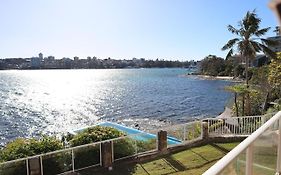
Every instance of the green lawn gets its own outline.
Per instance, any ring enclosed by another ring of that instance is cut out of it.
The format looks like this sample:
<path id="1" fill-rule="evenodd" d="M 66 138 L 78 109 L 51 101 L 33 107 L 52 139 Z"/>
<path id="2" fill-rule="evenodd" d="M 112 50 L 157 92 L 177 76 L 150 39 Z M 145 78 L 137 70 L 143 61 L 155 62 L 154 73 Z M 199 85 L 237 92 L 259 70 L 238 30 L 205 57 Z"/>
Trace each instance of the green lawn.
<path id="1" fill-rule="evenodd" d="M 229 151 L 240 143 L 227 143 L 225 144 L 216 144 L 208 145 L 200 147 L 193 148 L 170 155 L 169 155 L 152 160 L 147 161 L 134 164 L 123 164 L 113 167 L 112 171 L 103 171 L 87 173 L 82 175 L 143 175 L 168 175 L 166 174 L 181 175 L 185 174 L 192 175 L 198 175 L 203 173 L 209 168 L 217 161 L 221 158 Z"/>

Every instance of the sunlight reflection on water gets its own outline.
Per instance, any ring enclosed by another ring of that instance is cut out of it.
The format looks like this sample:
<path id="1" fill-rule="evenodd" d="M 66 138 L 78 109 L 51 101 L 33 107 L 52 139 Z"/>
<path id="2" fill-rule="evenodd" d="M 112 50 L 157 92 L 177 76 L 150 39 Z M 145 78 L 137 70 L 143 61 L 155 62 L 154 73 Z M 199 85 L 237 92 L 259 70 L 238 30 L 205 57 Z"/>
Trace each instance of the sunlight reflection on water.
<path id="1" fill-rule="evenodd" d="M 63 132 L 83 126 L 94 124 L 100 120 L 112 120 L 130 124 L 139 123 L 142 128 L 149 128 L 150 125 L 156 125 L 158 121 L 184 122 L 195 116 L 205 116 L 216 115 L 223 110 L 224 105 L 230 94 L 221 90 L 221 89 L 230 82 L 223 81 L 215 81 L 199 80 L 180 76 L 188 71 L 185 69 L 124 69 L 122 70 L 37 70 L 15 71 L 0 71 L 0 98 L 1 102 L 0 107 L 0 138 L 2 142 L 18 137 L 34 136 L 44 133 L 58 133 Z M 146 121 L 149 117 L 150 124 Z"/>

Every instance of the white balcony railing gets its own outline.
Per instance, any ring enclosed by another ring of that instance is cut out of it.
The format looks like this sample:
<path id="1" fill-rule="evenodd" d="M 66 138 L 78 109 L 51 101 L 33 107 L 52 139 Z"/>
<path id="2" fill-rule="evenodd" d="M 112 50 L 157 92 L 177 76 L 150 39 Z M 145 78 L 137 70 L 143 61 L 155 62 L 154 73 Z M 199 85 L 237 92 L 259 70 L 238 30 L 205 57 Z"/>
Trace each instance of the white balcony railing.
<path id="1" fill-rule="evenodd" d="M 227 174 L 236 175 L 240 175 L 244 174 L 249 175 L 255 174 L 256 175 L 277 174 L 281 174 L 281 115 L 281 111 L 276 114 L 247 138 L 209 169 L 202 175 L 229 175 Z"/>
<path id="2" fill-rule="evenodd" d="M 0 163 L 0 175 L 9 175 L 13 174 L 30 175 L 29 170 L 29 161 L 33 158 L 39 158 L 40 162 L 40 167 L 42 168 L 41 175 L 56 174 L 62 174 L 68 172 L 74 172 L 92 167 L 101 166 L 102 162 L 101 145 L 105 142 L 112 142 L 112 160 L 115 161 L 131 157 L 157 150 L 157 137 L 156 137 L 158 130 L 149 132 L 156 135 L 144 143 L 139 141 L 143 137 L 148 137 L 145 133 L 127 136 L 80 146 L 68 148 L 31 157 Z M 261 126 L 270 116 L 254 116 L 252 117 L 242 117 L 226 119 L 219 119 L 215 118 L 207 119 L 203 119 L 204 122 L 208 121 L 208 136 L 219 136 L 249 135 Z M 167 131 L 168 137 L 168 148 L 187 144 L 193 141 L 202 139 L 202 121 L 195 121 L 160 129 Z M 242 158 L 239 162 L 243 162 Z"/>
<path id="3" fill-rule="evenodd" d="M 219 136 L 249 136 L 261 126 L 276 113 L 270 113 L 272 114 L 268 114 L 259 116 L 245 116 L 241 117 L 221 118 L 212 118 L 204 119 L 204 121 L 208 123 L 208 129 L 209 135 L 210 137 Z"/>

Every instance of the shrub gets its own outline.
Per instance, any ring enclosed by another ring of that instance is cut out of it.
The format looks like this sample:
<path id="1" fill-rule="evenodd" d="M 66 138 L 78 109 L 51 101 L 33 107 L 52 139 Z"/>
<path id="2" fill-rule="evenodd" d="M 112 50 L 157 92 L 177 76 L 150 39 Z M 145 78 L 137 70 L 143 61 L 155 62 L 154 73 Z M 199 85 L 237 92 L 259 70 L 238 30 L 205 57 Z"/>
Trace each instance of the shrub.
<path id="1" fill-rule="evenodd" d="M 138 153 L 139 153 L 147 151 L 152 151 L 150 150 L 156 149 L 157 145 L 156 147 L 156 138 L 154 139 L 150 139 L 146 141 L 139 141 L 138 139 L 137 144 L 137 148 L 138 150 L 137 149 Z"/>
<path id="2" fill-rule="evenodd" d="M 117 159 L 129 156 L 134 154 L 135 152 L 136 154 L 134 144 L 135 144 L 133 139 L 127 138 L 123 138 L 125 139 L 115 140 L 113 143 L 114 159 Z"/>
<path id="3" fill-rule="evenodd" d="M 1 161 L 7 161 L 36 155 L 53 151 L 61 149 L 63 149 L 63 145 L 62 142 L 54 137 L 43 136 L 42 138 L 38 140 L 34 139 L 29 139 L 19 138 L 7 144 L 1 151 L 1 155 L 0 157 Z"/>
<path id="4" fill-rule="evenodd" d="M 114 128 L 110 127 L 99 126 L 95 126 L 95 127 L 88 128 L 85 130 L 72 137 L 69 142 L 72 147 L 101 141 L 120 137 L 124 136 L 126 135 L 122 132 Z M 84 148 L 80 148 L 74 151 L 75 157 L 75 168 L 81 168 L 97 164 L 100 160 L 100 150 L 98 145 L 92 145 L 94 146 L 89 146 Z M 117 140 L 115 145 L 114 146 L 116 157 L 123 156 L 129 154 L 131 154 L 134 149 L 133 147 L 132 140 L 128 139 L 124 140 L 123 139 L 121 140 Z"/>
<path id="5" fill-rule="evenodd" d="M 115 138 L 124 136 L 126 135 L 122 132 L 116 129 L 110 127 L 96 126 L 94 127 L 88 128 L 74 136 L 70 141 L 70 145 L 72 146 L 76 146 L 101 141 Z"/>
<path id="6" fill-rule="evenodd" d="M 86 167 L 93 165 L 99 164 L 100 162 L 100 146 L 99 144 L 97 145 L 89 146 L 77 149 L 74 150 L 74 153 L 75 169 L 78 169 Z"/>
<path id="7" fill-rule="evenodd" d="M 0 155 L 0 161 L 7 161 L 16 159 L 23 158 L 36 155 L 53 151 L 64 148 L 63 147 L 63 145 L 61 141 L 56 139 L 55 137 L 51 137 L 43 136 L 42 138 L 38 140 L 34 139 L 27 139 L 19 138 L 7 144 L 6 147 L 1 150 Z M 25 174 L 26 170 L 26 166 L 24 162 L 18 162 L 8 165 L 2 165 L 0 168 L 0 174 L 7 175 L 12 175 Z M 56 159 L 58 160 L 52 160 L 48 162 L 52 165 L 50 166 L 45 166 L 44 168 L 52 170 L 52 171 L 49 171 L 51 175 L 52 173 L 53 170 L 59 171 L 64 165 L 64 160 L 60 159 Z"/>

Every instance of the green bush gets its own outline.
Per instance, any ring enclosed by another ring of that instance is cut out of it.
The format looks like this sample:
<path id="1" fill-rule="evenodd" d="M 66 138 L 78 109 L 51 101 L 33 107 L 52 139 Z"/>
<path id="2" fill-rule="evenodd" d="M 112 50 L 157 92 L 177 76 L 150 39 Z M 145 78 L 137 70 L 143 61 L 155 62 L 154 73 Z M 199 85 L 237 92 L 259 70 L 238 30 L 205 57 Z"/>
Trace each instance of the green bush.
<path id="1" fill-rule="evenodd" d="M 156 138 L 154 139 L 150 139 L 146 141 L 141 141 L 137 140 L 136 142 L 137 144 L 137 152 L 139 153 L 147 151 L 152 151 L 150 150 L 156 149 L 157 145 L 156 147 Z"/>
<path id="2" fill-rule="evenodd" d="M 59 174 L 68 171 L 70 171 L 72 167 L 72 161 L 71 152 L 62 152 L 60 153 L 53 154 L 49 155 L 46 155 L 42 157 L 43 170 L 43 174 L 46 175 L 50 175 Z"/>
<path id="3" fill-rule="evenodd" d="M 123 158 L 126 157 L 131 156 L 135 154 L 153 150 L 156 149 L 156 139 L 150 139 L 145 141 L 139 140 L 135 140 L 132 138 L 123 138 L 125 139 L 116 140 L 113 142 L 114 158 L 115 159 Z"/>
<path id="4" fill-rule="evenodd" d="M 96 126 L 94 127 L 88 128 L 74 136 L 70 141 L 70 144 L 73 148 L 73 146 L 77 146 L 85 144 L 92 143 L 105 140 L 111 139 L 124 136 L 126 135 L 122 132 L 116 129 L 110 127 Z"/>
<path id="5" fill-rule="evenodd" d="M 124 157 L 126 157 L 132 155 L 136 153 L 134 145 L 135 143 L 133 139 L 127 138 L 123 138 L 125 139 L 121 139 L 113 141 L 113 147 L 114 155 L 114 159 L 118 159 Z"/>
<path id="6" fill-rule="evenodd" d="M 70 146 L 74 147 L 77 146 L 92 143 L 120 137 L 124 136 L 126 135 L 122 132 L 114 128 L 110 127 L 99 126 L 95 126 L 95 127 L 88 128 L 74 136 L 69 140 Z M 100 154 L 99 145 L 94 145 L 92 146 L 87 147 L 83 148 L 80 148 L 74 151 L 75 157 L 75 168 L 81 168 L 93 165 L 98 164 L 100 160 Z M 133 145 L 133 141 L 129 139 L 126 139 L 128 138 L 120 140 L 114 141 L 114 155 L 117 157 L 122 157 L 127 155 L 131 155 L 134 151 Z"/>
<path id="7" fill-rule="evenodd" d="M 23 158 L 36 155 L 54 151 L 61 149 L 63 149 L 63 145 L 62 142 L 54 137 L 52 137 L 44 136 L 38 140 L 34 139 L 29 139 L 19 138 L 9 143 L 1 150 L 0 155 L 0 160 L 1 162 L 8 161 L 16 159 Z M 26 172 L 26 167 L 25 162 L 15 162 L 17 163 L 2 165 L 0 168 L 0 174 L 7 175 L 17 175 L 22 174 L 24 175 Z M 61 165 L 65 165 L 64 164 L 63 160 L 62 162 L 50 163 L 53 165 L 44 167 L 45 168 L 54 170 L 61 169 Z M 57 161 L 61 159 L 56 160 Z"/>
<path id="8" fill-rule="evenodd" d="M 16 159 L 23 158 L 36 155 L 54 151 L 61 149 L 63 149 L 63 145 L 61 141 L 53 137 L 44 136 L 38 140 L 34 139 L 29 139 L 19 138 L 9 143 L 2 149 L 0 153 L 0 157 L 1 161 L 7 161 Z"/>
<path id="9" fill-rule="evenodd" d="M 75 160 L 74 158 L 75 164 L 75 169 L 78 169 L 86 167 L 93 165 L 99 164 L 100 162 L 100 146 L 99 144 L 97 145 L 89 146 L 77 149 L 74 150 L 74 154 Z"/>

